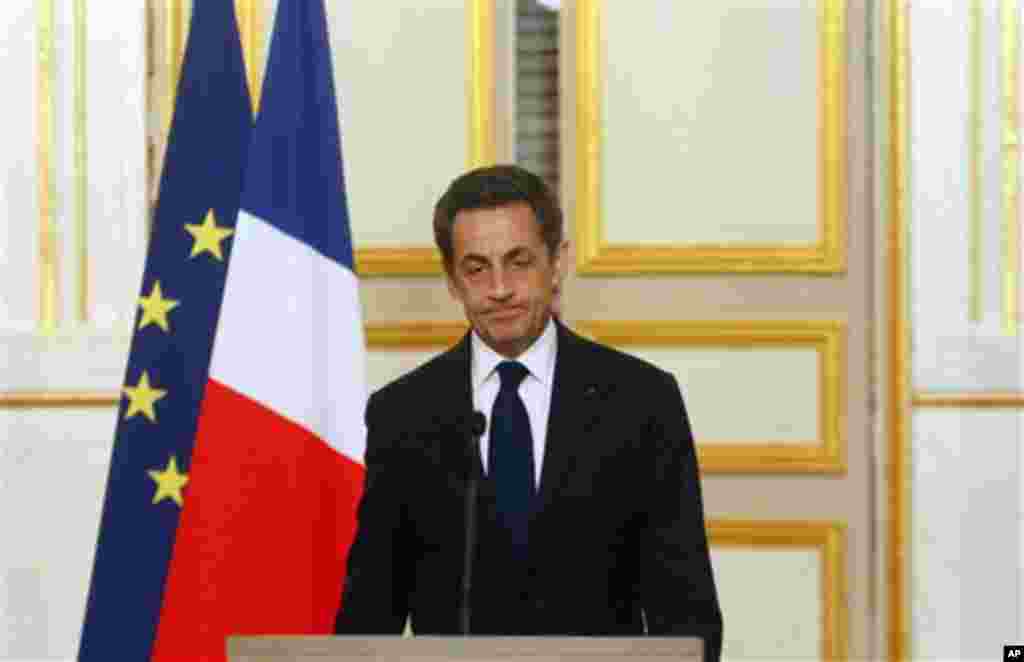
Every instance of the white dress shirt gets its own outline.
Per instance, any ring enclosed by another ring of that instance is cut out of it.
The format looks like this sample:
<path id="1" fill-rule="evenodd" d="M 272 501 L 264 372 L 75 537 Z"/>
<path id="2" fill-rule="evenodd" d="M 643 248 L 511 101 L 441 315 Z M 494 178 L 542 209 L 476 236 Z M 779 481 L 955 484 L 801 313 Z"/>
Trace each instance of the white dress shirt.
<path id="1" fill-rule="evenodd" d="M 515 360 L 524 365 L 529 373 L 519 386 L 518 393 L 524 404 L 529 418 L 532 438 L 535 473 L 535 487 L 539 489 L 550 407 L 557 346 L 557 333 L 554 321 L 550 318 L 544 330 L 532 345 Z M 484 472 L 488 473 L 489 441 L 493 406 L 500 388 L 500 376 L 495 368 L 503 361 L 510 360 L 494 351 L 473 331 L 471 335 L 472 391 L 475 410 L 483 412 L 489 424 L 480 440 L 481 459 Z"/>

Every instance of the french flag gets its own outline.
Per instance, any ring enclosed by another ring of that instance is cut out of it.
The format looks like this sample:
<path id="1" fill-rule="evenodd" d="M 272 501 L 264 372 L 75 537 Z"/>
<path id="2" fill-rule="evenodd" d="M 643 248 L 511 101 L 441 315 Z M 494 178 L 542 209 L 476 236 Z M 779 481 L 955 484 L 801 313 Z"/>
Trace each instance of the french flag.
<path id="1" fill-rule="evenodd" d="M 136 466 L 115 461 L 122 439 L 120 421 L 79 659 L 225 660 L 225 637 L 235 634 L 330 634 L 340 599 L 347 553 L 354 535 L 364 472 L 365 348 L 346 201 L 328 35 L 322 0 L 281 0 L 278 5 L 259 112 L 246 152 L 237 216 L 228 220 L 192 218 L 168 272 L 185 264 L 192 288 L 223 290 L 207 319 L 205 342 L 178 346 L 178 356 L 197 350 L 208 358 L 197 385 L 185 370 L 168 366 L 148 371 L 147 387 L 166 392 L 153 405 L 154 420 L 135 421 L 144 431 L 160 435 L 177 393 L 200 392 L 192 421 L 194 443 L 176 451 L 175 473 L 158 458 Z M 144 499 L 124 489 L 137 521 L 164 521 L 163 548 L 150 549 L 129 520 L 117 517 L 118 481 L 142 484 Z M 118 582 L 115 568 L 99 568 L 139 554 L 152 555 L 159 580 L 135 569 L 119 581 L 140 579 L 147 588 L 101 585 Z M 175 294 L 181 302 L 167 313 L 169 332 L 154 336 L 158 342 L 184 329 L 190 296 Z M 125 615 L 145 626 L 131 650 L 124 649 Z M 203 15 L 233 4 L 219 0 L 196 4 L 192 30 Z M 220 158 L 217 135 L 209 135 L 210 144 L 198 147 L 211 162 Z M 126 382 L 131 389 L 142 366 L 133 368 L 131 356 Z M 156 499 L 177 486 L 177 497 Z M 121 415 L 134 407 L 130 395 Z M 185 119 L 202 121 L 201 110 Z"/>

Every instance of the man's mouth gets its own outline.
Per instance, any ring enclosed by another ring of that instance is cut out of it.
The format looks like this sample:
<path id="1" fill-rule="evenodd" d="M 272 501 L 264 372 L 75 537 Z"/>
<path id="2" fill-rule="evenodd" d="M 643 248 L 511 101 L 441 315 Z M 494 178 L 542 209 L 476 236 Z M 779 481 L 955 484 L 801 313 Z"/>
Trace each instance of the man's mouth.
<path id="1" fill-rule="evenodd" d="M 523 310 L 519 308 L 514 308 L 512 309 L 505 309 L 494 311 L 488 315 L 493 319 L 499 321 L 507 321 L 515 319 L 522 315 Z"/>

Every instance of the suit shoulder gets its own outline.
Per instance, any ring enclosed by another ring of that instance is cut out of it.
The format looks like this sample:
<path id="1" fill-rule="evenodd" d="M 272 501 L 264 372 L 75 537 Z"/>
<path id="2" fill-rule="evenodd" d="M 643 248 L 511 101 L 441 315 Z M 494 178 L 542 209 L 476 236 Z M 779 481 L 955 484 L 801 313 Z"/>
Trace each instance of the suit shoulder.
<path id="1" fill-rule="evenodd" d="M 371 399 L 381 401 L 421 399 L 437 392 L 438 387 L 444 384 L 450 377 L 452 373 L 453 363 L 459 361 L 453 354 L 458 350 L 457 346 L 436 355 L 417 367 L 393 380 L 377 390 L 371 395 Z"/>

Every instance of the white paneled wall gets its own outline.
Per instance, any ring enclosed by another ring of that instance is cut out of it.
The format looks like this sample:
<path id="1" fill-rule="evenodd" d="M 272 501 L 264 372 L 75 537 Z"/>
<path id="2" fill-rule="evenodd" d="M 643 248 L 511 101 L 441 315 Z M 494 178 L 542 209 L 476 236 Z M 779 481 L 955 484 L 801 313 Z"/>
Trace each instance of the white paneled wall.
<path id="1" fill-rule="evenodd" d="M 0 322 L 7 328 L 32 328 L 37 313 L 38 271 L 38 212 L 36 128 L 39 119 L 37 78 L 38 36 L 36 12 L 30 3 L 5 3 L 0 10 L 0 35 L 4 56 L 0 62 L 4 74 L 5 86 L 20 93 L 5 101 L 4 121 L 0 123 L 0 143 L 4 146 L 2 154 L 4 177 L 0 178 L 0 197 L 3 201 L 6 218 L 0 230 L 0 282 L 5 283 L 0 292 Z"/>
<path id="2" fill-rule="evenodd" d="M 1022 639 L 1022 511 L 1021 416 L 1016 406 L 982 409 L 977 402 L 999 391 L 1010 399 L 1024 391 L 1020 324 L 1012 315 L 1020 300 L 1007 297 L 1007 278 L 1013 274 L 1006 223 L 1021 224 L 1019 215 L 1007 217 L 1012 191 L 1020 186 L 1006 167 L 1019 146 L 1009 145 L 1008 119 L 1019 125 L 1007 102 L 1021 94 L 1020 81 L 1006 78 L 1022 33 L 1018 4 L 986 0 L 976 3 L 912 2 L 909 11 L 909 225 L 913 389 L 926 400 L 945 394 L 962 406 L 945 409 L 918 407 L 912 419 L 909 541 L 911 650 L 916 659 L 992 659 L 1002 644 Z"/>
<path id="3" fill-rule="evenodd" d="M 728 615 L 723 644 L 723 659 L 728 660 L 773 658 L 791 660 L 819 659 L 822 648 L 822 616 L 821 555 L 814 550 L 796 549 L 756 549 L 712 548 L 712 560 L 723 613 Z M 784 594 L 786 609 L 773 608 Z"/>
<path id="4" fill-rule="evenodd" d="M 6 216 L 0 228 L 0 392 L 32 395 L 82 392 L 92 396 L 115 391 L 121 381 L 146 241 L 145 14 L 144 4 L 75 3 L 71 0 L 0 3 L 0 36 L 3 44 L 0 71 L 5 82 L 4 121 L 0 125 L 1 199 Z M 76 654 L 114 428 L 114 407 L 108 406 L 0 407 L 0 659 L 70 659 Z M 49 278 L 54 283 L 48 305 L 41 305 Z"/>
<path id="5" fill-rule="evenodd" d="M 25 659 L 72 658 L 77 650 L 110 455 L 115 413 L 113 407 L 93 408 L 42 409 L 26 411 L 0 409 L 0 428 L 5 438 L 0 454 L 0 518 L 4 526 L 0 555 L 0 659 L 17 658 Z"/>
<path id="6" fill-rule="evenodd" d="M 912 579 L 913 651 L 916 659 L 991 659 L 997 643 L 1018 641 L 1019 567 L 1022 550 L 1018 535 L 1021 485 L 1020 415 L 1010 411 L 951 411 L 923 410 L 914 416 L 913 476 Z"/>

